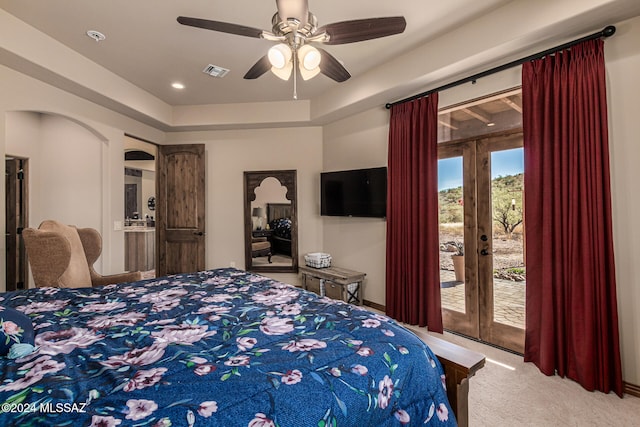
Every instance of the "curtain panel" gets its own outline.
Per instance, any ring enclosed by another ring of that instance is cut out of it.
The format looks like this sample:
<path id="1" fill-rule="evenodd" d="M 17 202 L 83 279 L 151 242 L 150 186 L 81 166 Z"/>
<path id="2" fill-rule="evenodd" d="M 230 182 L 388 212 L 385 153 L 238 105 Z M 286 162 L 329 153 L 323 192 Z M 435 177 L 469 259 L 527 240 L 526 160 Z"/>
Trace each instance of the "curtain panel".
<path id="1" fill-rule="evenodd" d="M 442 333 L 442 328 L 439 255 L 437 173 L 437 116 L 438 94 L 434 93 L 427 97 L 396 105 L 391 108 L 388 150 L 388 182 L 386 264 L 386 311 L 389 316 L 399 321 L 414 325 L 427 326 L 429 330 Z"/>
<path id="2" fill-rule="evenodd" d="M 588 390 L 613 391 L 622 396 L 623 389 L 620 357 L 613 246 L 610 192 L 608 136 L 603 40 L 592 40 L 545 58 L 524 64 L 522 70 L 526 208 L 526 264 L 527 272 L 525 360 L 533 362 L 547 375 L 557 374 L 575 380 Z"/>

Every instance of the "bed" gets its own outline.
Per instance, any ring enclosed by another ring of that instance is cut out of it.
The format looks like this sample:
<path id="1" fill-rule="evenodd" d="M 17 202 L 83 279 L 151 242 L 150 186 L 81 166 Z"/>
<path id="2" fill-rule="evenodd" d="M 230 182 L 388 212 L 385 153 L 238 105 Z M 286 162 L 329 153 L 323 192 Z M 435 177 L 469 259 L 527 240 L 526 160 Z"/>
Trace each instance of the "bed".
<path id="1" fill-rule="evenodd" d="M 290 203 L 267 203 L 267 219 L 269 227 L 272 231 L 271 240 L 273 253 L 291 256 L 292 250 L 291 230 L 292 226 L 291 213 L 292 208 Z"/>
<path id="2" fill-rule="evenodd" d="M 457 425 L 447 396 L 442 365 L 432 351 L 416 336 L 387 317 L 254 274 L 234 269 L 219 269 L 95 288 L 68 289 L 42 288 L 0 294 L 0 305 L 17 309 L 31 318 L 36 332 L 36 352 L 17 359 L 0 358 L 0 402 L 4 402 L 0 416 L 0 426 L 251 426 L 340 426 Z"/>

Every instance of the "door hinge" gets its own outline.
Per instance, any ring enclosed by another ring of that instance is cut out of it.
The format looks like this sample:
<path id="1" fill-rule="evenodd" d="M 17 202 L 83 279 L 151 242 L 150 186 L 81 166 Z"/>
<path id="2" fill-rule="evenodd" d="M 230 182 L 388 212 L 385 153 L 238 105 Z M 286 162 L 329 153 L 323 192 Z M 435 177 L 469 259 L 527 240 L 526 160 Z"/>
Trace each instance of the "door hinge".
<path id="1" fill-rule="evenodd" d="M 20 180 L 24 180 L 24 171 L 25 170 L 21 169 L 17 172 L 17 179 Z"/>

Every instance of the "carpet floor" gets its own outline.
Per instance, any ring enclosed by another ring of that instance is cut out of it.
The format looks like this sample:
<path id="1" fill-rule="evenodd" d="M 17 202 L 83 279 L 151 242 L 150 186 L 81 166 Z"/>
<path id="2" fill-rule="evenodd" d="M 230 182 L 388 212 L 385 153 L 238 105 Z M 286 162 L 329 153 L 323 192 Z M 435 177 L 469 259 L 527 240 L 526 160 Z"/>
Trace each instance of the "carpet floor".
<path id="1" fill-rule="evenodd" d="M 488 363 L 470 380 L 469 405 L 469 423 L 470 427 L 499 426 L 622 426 L 640 426 L 640 398 L 625 395 L 622 399 L 612 393 L 608 394 L 587 391 L 574 381 L 556 376 L 549 377 L 541 373 L 533 363 L 524 363 L 523 357 L 445 332 L 444 336 L 436 335 L 467 348 L 485 354 Z"/>

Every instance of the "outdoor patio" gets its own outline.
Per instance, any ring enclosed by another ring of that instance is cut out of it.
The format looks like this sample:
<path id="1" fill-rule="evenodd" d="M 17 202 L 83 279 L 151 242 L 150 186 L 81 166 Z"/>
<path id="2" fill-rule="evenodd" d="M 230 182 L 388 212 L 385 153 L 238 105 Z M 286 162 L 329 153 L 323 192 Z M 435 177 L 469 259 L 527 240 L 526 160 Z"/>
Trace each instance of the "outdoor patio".
<path id="1" fill-rule="evenodd" d="M 525 319 L 525 310 L 524 306 L 526 282 L 519 282 L 494 278 L 494 320 L 500 323 L 524 329 Z M 464 292 L 465 288 L 464 283 L 455 281 L 454 271 L 445 270 L 441 270 L 441 296 L 443 308 L 449 309 L 461 312 L 465 312 Z"/>

